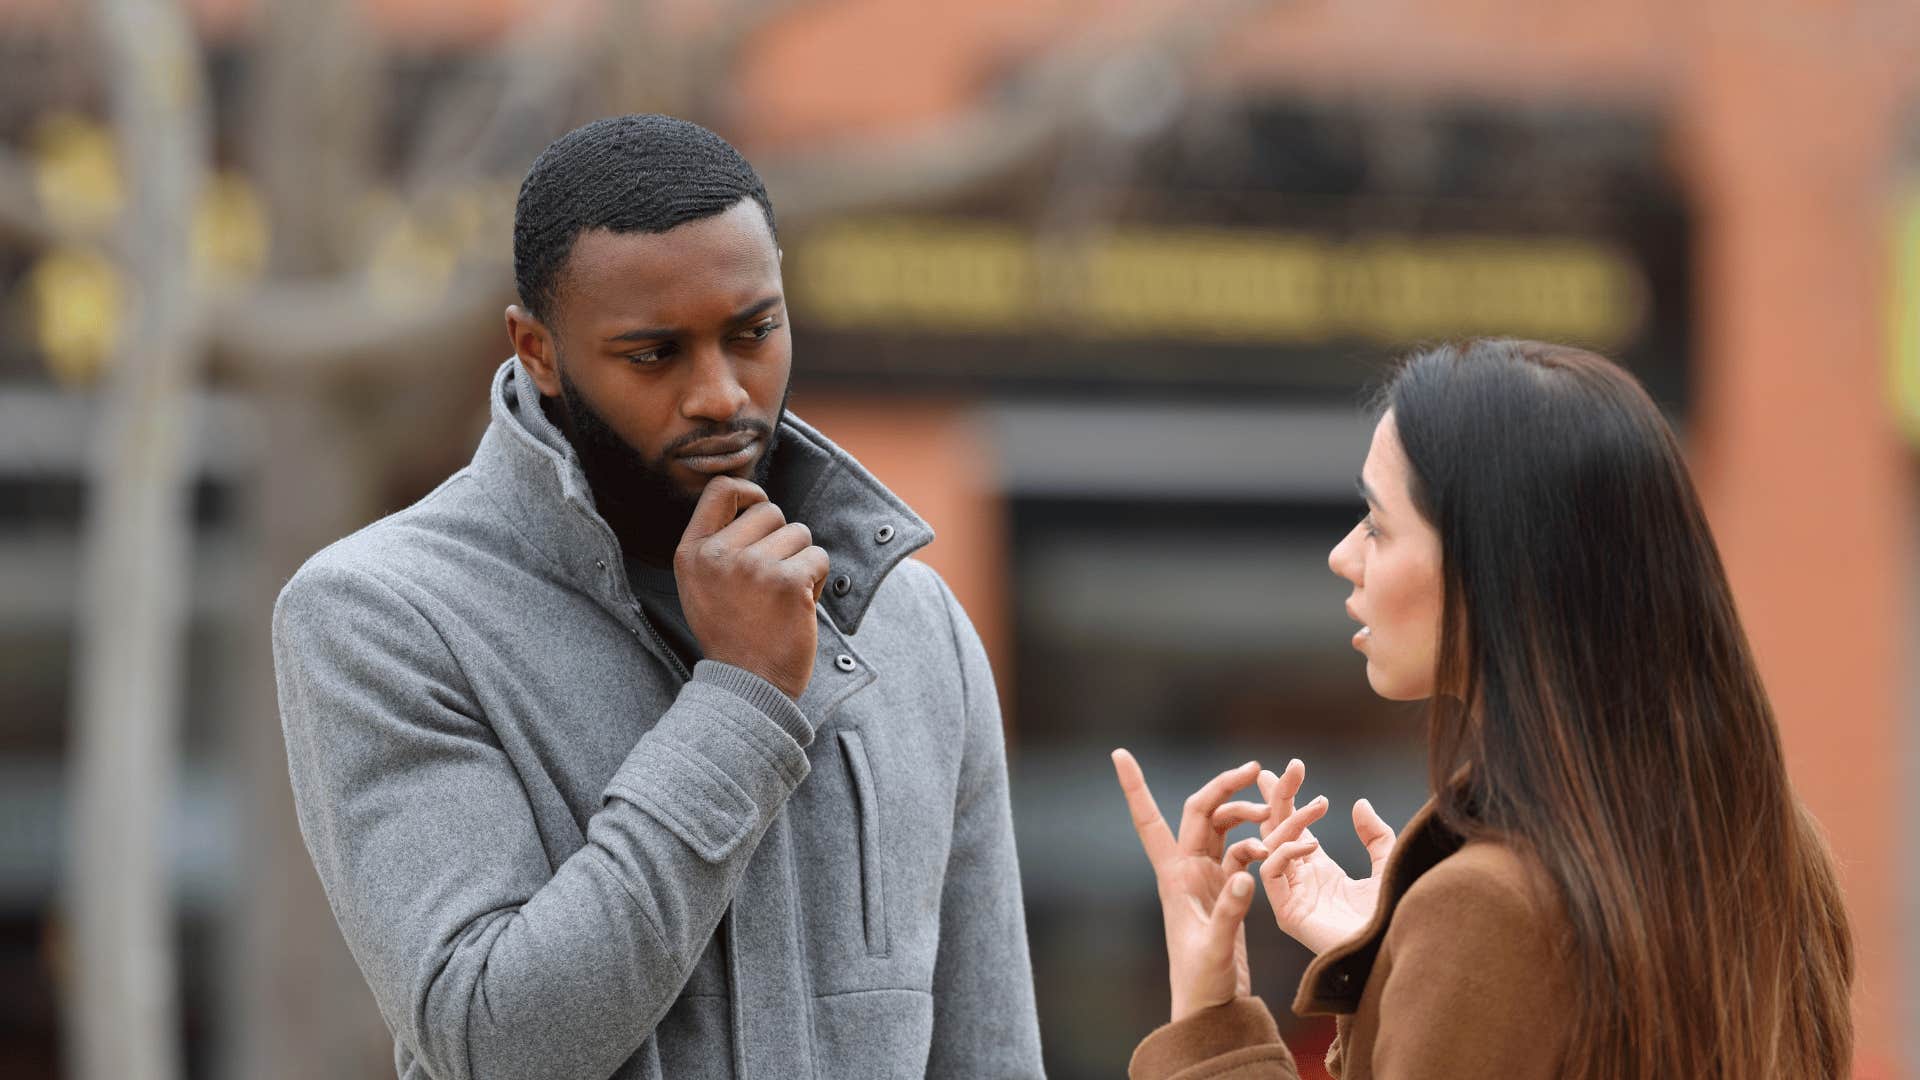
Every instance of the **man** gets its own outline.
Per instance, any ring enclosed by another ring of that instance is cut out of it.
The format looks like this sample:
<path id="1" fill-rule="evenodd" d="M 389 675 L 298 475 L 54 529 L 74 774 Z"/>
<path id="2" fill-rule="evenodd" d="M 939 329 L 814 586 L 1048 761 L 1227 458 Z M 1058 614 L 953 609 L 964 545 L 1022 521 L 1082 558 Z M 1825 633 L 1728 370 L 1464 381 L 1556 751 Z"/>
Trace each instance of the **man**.
<path id="1" fill-rule="evenodd" d="M 852 459 L 784 410 L 791 356 L 772 206 L 753 168 L 711 131 L 661 116 L 601 120 L 561 137 L 536 160 L 519 193 L 513 245 L 521 303 L 505 314 L 515 354 L 493 377 L 491 423 L 472 462 L 419 503 L 322 551 L 289 582 L 276 607 L 273 642 L 292 779 L 302 830 L 343 932 L 394 1034 L 401 1077 L 1034 1077 L 1041 1067 L 995 691 L 978 638 L 944 583 L 908 554 L 932 539 L 928 527 Z"/>

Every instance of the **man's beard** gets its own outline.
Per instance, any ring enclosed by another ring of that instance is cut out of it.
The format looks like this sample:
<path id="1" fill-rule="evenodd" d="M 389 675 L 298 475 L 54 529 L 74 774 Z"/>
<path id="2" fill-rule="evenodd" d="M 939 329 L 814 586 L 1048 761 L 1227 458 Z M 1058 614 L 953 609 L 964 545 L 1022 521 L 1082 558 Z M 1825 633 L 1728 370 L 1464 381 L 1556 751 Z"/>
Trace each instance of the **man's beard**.
<path id="1" fill-rule="evenodd" d="M 757 418 L 705 425 L 672 441 L 658 458 L 650 458 L 627 443 L 584 398 L 561 367 L 560 426 L 579 457 L 598 511 L 613 529 L 625 555 L 663 566 L 671 564 L 673 552 L 684 534 L 699 497 L 676 484 L 668 470 L 668 460 L 681 448 L 699 440 L 743 432 L 757 435 L 766 447 L 754 465 L 751 480 L 764 488 L 771 469 L 786 408 L 785 395 L 772 427 Z"/>

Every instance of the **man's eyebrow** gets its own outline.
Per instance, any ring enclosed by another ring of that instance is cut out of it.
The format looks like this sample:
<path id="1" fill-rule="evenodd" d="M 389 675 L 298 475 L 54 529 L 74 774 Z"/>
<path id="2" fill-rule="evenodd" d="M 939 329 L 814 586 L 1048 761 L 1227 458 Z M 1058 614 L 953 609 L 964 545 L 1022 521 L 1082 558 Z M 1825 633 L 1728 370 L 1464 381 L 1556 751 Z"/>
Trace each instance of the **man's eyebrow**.
<path id="1" fill-rule="evenodd" d="M 768 311 L 782 303 L 783 297 L 776 293 L 759 300 L 738 312 L 730 318 L 730 322 L 736 324 L 752 319 Z"/>
<path id="2" fill-rule="evenodd" d="M 609 336 L 606 341 L 610 343 L 644 341 L 671 338 L 679 335 L 679 331 L 671 328 L 638 328 L 625 331 L 618 334 Z"/>
<path id="3" fill-rule="evenodd" d="M 609 343 L 637 342 L 672 338 L 680 336 L 682 332 L 677 328 L 657 327 L 647 327 L 627 330 L 604 339 Z M 779 305 L 783 299 L 781 295 L 774 294 L 755 302 L 729 317 L 729 324 L 736 325 L 751 319 Z"/>

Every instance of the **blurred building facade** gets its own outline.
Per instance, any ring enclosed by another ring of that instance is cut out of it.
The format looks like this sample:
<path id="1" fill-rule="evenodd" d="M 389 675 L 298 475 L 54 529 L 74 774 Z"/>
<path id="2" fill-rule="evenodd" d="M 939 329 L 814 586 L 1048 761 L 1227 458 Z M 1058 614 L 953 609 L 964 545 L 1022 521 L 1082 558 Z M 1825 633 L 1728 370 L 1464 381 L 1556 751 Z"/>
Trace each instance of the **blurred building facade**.
<path id="1" fill-rule="evenodd" d="M 387 1038 L 333 928 L 291 824 L 264 648 L 265 608 L 277 583 L 319 544 L 424 492 L 468 455 L 483 419 L 484 375 L 501 357 L 512 190 L 534 151 L 579 119 L 652 108 L 708 122 L 764 167 L 781 222 L 796 348 L 795 409 L 856 453 L 940 532 L 928 554 L 981 625 L 1001 679 L 1049 1071 L 1058 1077 L 1112 1076 L 1166 1007 L 1157 909 L 1105 759 L 1112 745 L 1134 746 L 1166 801 L 1231 761 L 1303 757 L 1313 789 L 1403 818 L 1423 797 L 1418 715 L 1370 699 L 1323 556 L 1358 511 L 1351 484 L 1367 445 L 1362 393 L 1392 357 L 1421 341 L 1494 332 L 1587 343 L 1632 365 L 1680 424 L 1780 718 L 1796 783 L 1834 838 L 1860 943 L 1860 1076 L 1907 1076 L 1916 1059 L 1909 841 L 1920 815 L 1904 798 L 1914 706 L 1913 477 L 1902 425 L 1903 321 L 1901 211 L 1913 164 L 1912 66 L 1920 16 L 1903 5 L 1792 0 L 1535 4 L 1512 0 L 1274 4 L 848 0 L 731 8 L 394 0 L 365 6 L 208 0 L 191 8 L 206 45 L 214 139 L 197 235 L 210 312 L 192 479 L 195 550 L 175 867 L 188 1076 L 382 1076 Z M 0 258 L 0 543 L 0 1002 L 0 1055 L 30 1077 L 56 1074 L 67 949 L 59 907 L 79 529 L 94 378 L 138 345 L 111 332 L 128 283 L 88 230 L 115 213 L 139 167 L 116 158 L 83 23 L 58 5 L 10 0 L 0 50 L 12 60 L 0 124 L 43 229 L 16 220 Z M 1268 926 L 1252 933 L 1258 990 L 1283 1003 L 1306 956 Z M 1310 1050 L 1328 1031 L 1300 1022 L 1288 1036 Z"/>

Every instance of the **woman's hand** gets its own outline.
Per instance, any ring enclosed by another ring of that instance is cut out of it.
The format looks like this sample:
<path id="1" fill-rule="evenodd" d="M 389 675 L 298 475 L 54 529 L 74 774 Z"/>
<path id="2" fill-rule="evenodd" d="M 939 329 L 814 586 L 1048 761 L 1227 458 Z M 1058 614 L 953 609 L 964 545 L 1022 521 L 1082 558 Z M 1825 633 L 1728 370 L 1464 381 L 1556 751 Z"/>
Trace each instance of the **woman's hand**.
<path id="1" fill-rule="evenodd" d="M 1281 775 L 1262 770 L 1258 783 L 1271 811 L 1260 832 L 1271 852 L 1259 872 L 1280 928 L 1318 955 L 1362 930 L 1376 909 L 1382 870 L 1397 840 L 1394 832 L 1363 799 L 1355 803 L 1352 814 L 1355 829 L 1370 857 L 1370 876 L 1354 881 L 1323 851 L 1306 827 L 1326 814 L 1328 801 L 1321 796 L 1296 810 L 1294 801 L 1304 780 L 1304 765 L 1296 758 Z"/>
<path id="2" fill-rule="evenodd" d="M 1225 801 L 1232 793 L 1252 783 L 1260 768 L 1255 761 L 1216 776 L 1185 802 L 1178 840 L 1164 821 L 1132 755 L 1122 748 L 1111 756 L 1136 829 L 1156 876 L 1167 943 L 1173 1021 L 1251 993 L 1243 923 L 1255 888 L 1251 875 L 1242 872 L 1249 863 L 1267 855 L 1265 843 L 1250 837 L 1224 850 L 1224 835 L 1234 827 L 1268 817 L 1268 807 L 1258 803 Z"/>

